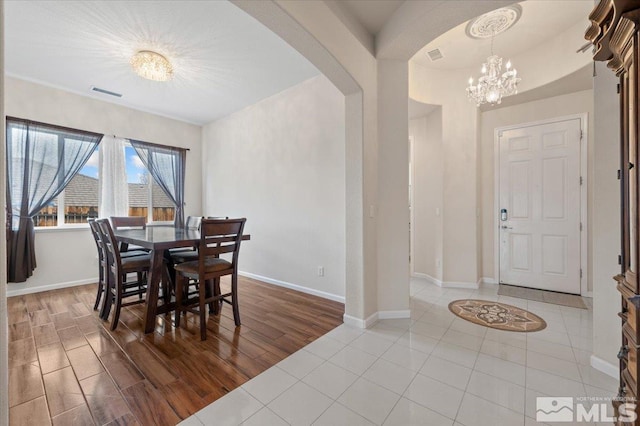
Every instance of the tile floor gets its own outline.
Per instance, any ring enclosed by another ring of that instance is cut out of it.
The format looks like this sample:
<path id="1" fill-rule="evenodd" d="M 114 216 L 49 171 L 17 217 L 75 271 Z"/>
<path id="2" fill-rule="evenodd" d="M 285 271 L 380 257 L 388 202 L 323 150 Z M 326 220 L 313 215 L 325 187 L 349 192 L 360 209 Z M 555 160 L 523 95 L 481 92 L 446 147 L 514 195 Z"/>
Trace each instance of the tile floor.
<path id="1" fill-rule="evenodd" d="M 446 289 L 415 280 L 411 284 L 411 320 L 382 320 L 369 329 L 363 330 L 342 325 L 307 346 L 184 421 L 180 425 L 349 425 L 453 425 L 460 426 L 535 425 L 535 404 L 537 396 L 615 396 L 617 381 L 590 367 L 589 361 L 592 345 L 592 310 L 577 309 L 497 295 L 497 286 L 485 286 L 478 290 Z M 447 310 L 448 302 L 463 298 L 474 298 L 500 301 L 527 309 L 543 317 L 549 325 L 545 330 L 529 334 L 495 330 L 476 325 L 456 317 Z"/>

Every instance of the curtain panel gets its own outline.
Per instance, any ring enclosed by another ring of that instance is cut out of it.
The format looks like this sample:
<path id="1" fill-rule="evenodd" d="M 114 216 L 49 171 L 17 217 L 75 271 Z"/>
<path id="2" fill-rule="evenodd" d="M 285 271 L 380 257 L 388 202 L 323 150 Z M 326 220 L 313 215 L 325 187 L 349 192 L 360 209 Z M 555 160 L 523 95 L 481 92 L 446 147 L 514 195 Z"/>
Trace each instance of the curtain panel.
<path id="1" fill-rule="evenodd" d="M 99 217 L 106 218 L 113 216 L 129 216 L 129 188 L 127 180 L 125 149 L 126 139 L 105 135 L 100 145 L 99 162 L 99 201 L 98 205 Z"/>
<path id="2" fill-rule="evenodd" d="M 24 282 L 31 276 L 36 266 L 35 247 L 35 234 L 33 217 L 59 194 L 86 163 L 102 139 L 102 135 L 18 118 L 6 117 L 6 173 L 7 242 L 8 282 Z M 57 214 L 65 214 L 60 209 Z"/>
<path id="3" fill-rule="evenodd" d="M 175 205 L 176 209 L 174 221 L 175 226 L 184 226 L 184 194 L 186 150 L 181 148 L 162 146 L 134 140 L 128 140 L 155 181 L 162 189 Z"/>

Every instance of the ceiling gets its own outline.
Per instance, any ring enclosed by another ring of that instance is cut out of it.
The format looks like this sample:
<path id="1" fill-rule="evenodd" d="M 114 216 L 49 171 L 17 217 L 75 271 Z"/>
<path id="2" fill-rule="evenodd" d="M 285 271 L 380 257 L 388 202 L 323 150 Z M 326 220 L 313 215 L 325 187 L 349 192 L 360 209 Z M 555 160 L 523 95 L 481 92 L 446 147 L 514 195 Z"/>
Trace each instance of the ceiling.
<path id="1" fill-rule="evenodd" d="M 529 0 L 520 3 L 522 14 L 518 22 L 511 28 L 495 37 L 494 44 L 494 52 L 500 56 L 507 58 L 524 52 L 555 37 L 569 27 L 580 22 L 584 22 L 585 30 L 588 26 L 587 18 L 593 7 L 593 0 Z M 490 54 L 491 48 L 491 39 L 472 39 L 465 34 L 466 22 L 435 39 L 418 52 L 411 60 L 426 67 L 438 69 L 461 69 L 480 66 Z M 437 47 L 443 55 L 443 59 L 432 62 L 426 54 Z M 575 47 L 576 50 L 584 44 L 584 40 L 580 40 Z"/>
<path id="2" fill-rule="evenodd" d="M 277 36 L 231 3 L 224 1 L 103 1 L 94 2 L 48 1 L 5 1 L 5 68 L 8 75 L 44 84 L 98 99 L 201 125 L 223 117 L 319 74 L 315 67 Z M 573 23 L 585 21 L 593 5 L 592 0 L 530 0 L 520 3 L 524 12 L 517 24 L 494 40 L 494 51 L 504 57 L 523 52 L 556 35 Z M 465 23 L 440 36 L 422 49 L 411 59 L 427 67 L 449 69 L 477 67 L 490 53 L 490 40 L 472 40 L 464 34 Z M 374 36 L 403 4 L 404 0 L 341 0 L 341 6 L 357 20 Z M 175 72 L 172 81 L 162 83 L 145 80 L 133 73 L 129 64 L 130 57 L 137 51 L 147 49 L 157 51 L 172 60 Z M 425 54 L 434 48 L 440 48 L 445 58 L 433 63 Z M 92 86 L 123 94 L 122 99 L 89 91 Z"/>
<path id="3" fill-rule="evenodd" d="M 372 1 L 354 0 L 343 0 L 339 3 L 360 22 L 370 34 L 374 35 L 378 33 L 393 14 L 404 2 L 404 0 L 376 0 Z"/>
<path id="4" fill-rule="evenodd" d="M 5 1 L 5 68 L 8 75 L 44 84 L 80 94 L 196 124 L 205 124 L 227 115 L 319 74 L 314 66 L 271 31 L 231 3 L 224 1 L 99 1 L 95 2 L 47 1 Z M 154 50 L 170 59 L 174 68 L 174 79 L 163 83 L 146 80 L 133 73 L 129 63 L 130 58 L 137 50 Z M 122 98 L 90 92 L 91 85 L 121 94 Z"/>

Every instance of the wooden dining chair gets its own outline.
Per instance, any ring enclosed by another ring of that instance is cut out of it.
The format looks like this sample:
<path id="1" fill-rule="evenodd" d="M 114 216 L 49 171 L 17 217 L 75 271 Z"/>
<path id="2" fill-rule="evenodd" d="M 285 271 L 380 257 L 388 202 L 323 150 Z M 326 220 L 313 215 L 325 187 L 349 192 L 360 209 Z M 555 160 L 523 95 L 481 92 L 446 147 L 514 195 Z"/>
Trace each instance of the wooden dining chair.
<path id="1" fill-rule="evenodd" d="M 95 219 L 89 219 L 88 221 L 92 235 L 96 244 L 98 255 L 99 277 L 96 298 L 93 309 L 97 310 L 103 293 L 104 293 L 106 286 L 105 277 L 105 273 L 107 266 L 101 234 L 99 227 Z"/>
<path id="2" fill-rule="evenodd" d="M 146 225 L 147 219 L 145 216 L 111 216 L 110 219 L 112 227 L 115 230 L 126 228 L 127 229 L 146 229 Z M 126 243 L 120 243 L 120 251 L 125 252 L 131 250 L 139 250 L 146 251 L 146 249 L 139 247 L 130 246 Z"/>
<path id="3" fill-rule="evenodd" d="M 107 296 L 105 300 L 102 318 L 106 320 L 110 312 L 111 305 L 115 305 L 115 311 L 112 319 L 111 330 L 115 330 L 118 324 L 121 308 L 127 306 L 146 302 L 142 297 L 147 292 L 146 277 L 150 267 L 151 258 L 149 254 L 137 256 L 122 258 L 109 220 L 100 218 L 97 222 L 99 228 L 106 258 L 106 282 Z M 134 273 L 138 279 L 134 281 L 127 281 L 126 279 L 130 273 Z M 139 296 L 134 300 L 124 301 L 132 296 Z"/>
<path id="4" fill-rule="evenodd" d="M 200 238 L 198 249 L 198 260 L 181 263 L 176 265 L 176 304 L 175 325 L 179 328 L 182 311 L 191 312 L 199 315 L 201 340 L 206 340 L 206 314 L 205 307 L 210 303 L 226 302 L 232 306 L 235 325 L 241 326 L 237 290 L 237 266 L 242 235 L 246 219 L 203 219 L 201 223 Z M 231 291 L 222 295 L 218 289 L 207 296 L 205 281 L 211 280 L 218 283 L 221 276 L 231 275 Z M 197 297 L 189 297 L 188 286 L 190 281 L 199 283 Z M 222 259 L 218 256 L 230 253 L 231 260 Z"/>

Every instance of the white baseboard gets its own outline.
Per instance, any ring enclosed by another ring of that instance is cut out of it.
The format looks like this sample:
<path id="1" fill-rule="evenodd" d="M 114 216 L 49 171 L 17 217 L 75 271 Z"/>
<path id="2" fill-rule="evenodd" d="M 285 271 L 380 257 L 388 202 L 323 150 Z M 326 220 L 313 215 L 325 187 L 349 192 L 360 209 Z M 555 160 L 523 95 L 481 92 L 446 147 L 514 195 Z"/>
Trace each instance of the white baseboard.
<path id="1" fill-rule="evenodd" d="M 476 282 L 456 282 L 448 281 L 446 282 L 442 282 L 442 283 L 441 287 L 446 288 L 453 288 L 472 289 L 478 289 L 480 285 Z"/>
<path id="2" fill-rule="evenodd" d="M 376 314 L 378 314 L 378 319 L 403 319 L 410 318 L 410 310 L 400 310 L 396 311 L 380 311 Z"/>
<path id="3" fill-rule="evenodd" d="M 429 280 L 433 279 L 427 274 L 417 272 L 413 272 L 411 275 L 412 278 L 417 278 Z"/>
<path id="4" fill-rule="evenodd" d="M 343 320 L 344 324 L 354 327 L 359 328 L 365 329 L 370 327 L 378 321 L 378 314 L 377 312 L 364 319 L 362 319 L 345 314 L 343 316 Z"/>
<path id="5" fill-rule="evenodd" d="M 497 285 L 499 284 L 495 278 L 487 277 L 481 277 L 478 282 L 480 284 L 493 285 Z"/>
<path id="6" fill-rule="evenodd" d="M 590 365 L 595 369 L 603 373 L 618 380 L 620 372 L 619 367 L 604 360 L 594 355 L 590 355 Z"/>
<path id="7" fill-rule="evenodd" d="M 380 311 L 376 312 L 365 319 L 358 318 L 345 314 L 343 316 L 343 320 L 344 324 L 358 328 L 362 328 L 364 329 L 369 328 L 380 320 L 389 319 L 403 319 L 410 318 L 410 310 L 401 310 L 397 311 Z"/>
<path id="8" fill-rule="evenodd" d="M 454 288 L 475 289 L 479 288 L 479 283 L 469 282 L 463 282 L 443 281 L 433 277 L 427 274 L 421 273 L 412 273 L 412 277 L 424 279 L 433 284 L 443 288 Z"/>
<path id="9" fill-rule="evenodd" d="M 443 282 L 440 280 L 434 277 L 427 274 L 418 273 L 414 275 L 418 276 L 417 277 L 425 279 L 431 283 L 441 287 L 443 286 Z"/>
<path id="10" fill-rule="evenodd" d="M 271 284 L 291 289 L 316 296 L 327 299 L 339 302 L 345 304 L 345 297 L 326 292 L 305 287 L 295 284 L 247 272 L 242 271 L 238 271 L 239 275 L 265 282 Z"/>
<path id="11" fill-rule="evenodd" d="M 7 286 L 7 297 L 17 296 L 41 292 L 52 290 L 65 288 L 89 284 L 93 284 L 98 282 L 98 278 L 96 277 L 94 278 L 67 282 L 45 285 L 28 287 L 24 288 L 11 290 L 11 282 Z"/>

